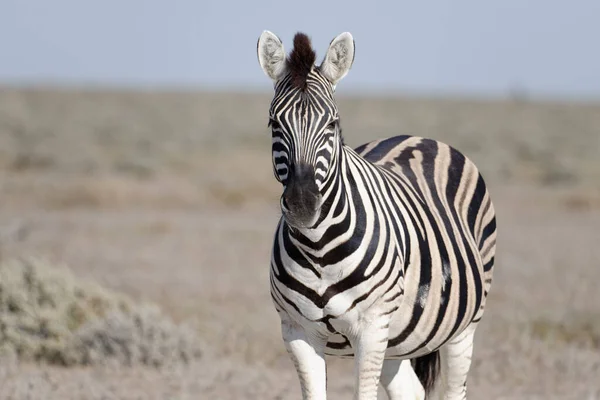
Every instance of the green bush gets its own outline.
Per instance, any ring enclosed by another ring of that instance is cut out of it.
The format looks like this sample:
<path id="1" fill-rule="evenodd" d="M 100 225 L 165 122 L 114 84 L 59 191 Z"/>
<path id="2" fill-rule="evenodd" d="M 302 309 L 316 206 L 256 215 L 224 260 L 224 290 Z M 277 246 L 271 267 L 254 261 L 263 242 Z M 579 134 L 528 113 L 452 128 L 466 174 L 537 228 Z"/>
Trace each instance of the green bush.
<path id="1" fill-rule="evenodd" d="M 19 360 L 43 362 L 60 365 L 117 363 L 125 365 L 142 364 L 157 366 L 179 362 L 186 362 L 201 356 L 200 343 L 195 331 L 188 324 L 177 325 L 161 314 L 159 309 L 151 305 L 136 305 L 128 298 L 91 283 L 78 281 L 67 268 L 51 266 L 42 261 L 33 259 L 0 262 L 0 354 L 16 356 Z"/>

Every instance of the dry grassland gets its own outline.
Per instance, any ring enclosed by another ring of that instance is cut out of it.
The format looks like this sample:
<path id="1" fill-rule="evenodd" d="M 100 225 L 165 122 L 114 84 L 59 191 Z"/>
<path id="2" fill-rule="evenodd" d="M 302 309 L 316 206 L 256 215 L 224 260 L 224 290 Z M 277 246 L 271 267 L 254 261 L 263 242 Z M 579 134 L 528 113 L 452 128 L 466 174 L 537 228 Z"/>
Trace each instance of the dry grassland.
<path id="1" fill-rule="evenodd" d="M 2 263 L 25 257 L 37 257 L 50 265 L 67 265 L 78 279 L 87 279 L 139 302 L 154 302 L 175 322 L 195 320 L 197 333 L 206 346 L 199 361 L 159 368 L 141 365 L 121 366 L 63 367 L 4 359 L 0 362 L 0 399 L 300 399 L 297 380 L 281 342 L 277 320 L 268 295 L 268 262 L 272 235 L 278 216 L 279 189 L 271 170 L 270 140 L 266 126 L 269 96 L 256 94 L 92 92 L 1 88 L 0 95 L 0 254 Z M 499 231 L 496 275 L 487 310 L 477 336 L 470 386 L 472 399 L 600 399 L 600 105 L 456 100 L 372 98 L 339 98 L 345 141 L 355 146 L 372 139 L 402 133 L 436 138 L 457 147 L 478 164 L 495 199 Z M 329 382 L 331 399 L 351 398 L 351 363 L 332 359 Z"/>

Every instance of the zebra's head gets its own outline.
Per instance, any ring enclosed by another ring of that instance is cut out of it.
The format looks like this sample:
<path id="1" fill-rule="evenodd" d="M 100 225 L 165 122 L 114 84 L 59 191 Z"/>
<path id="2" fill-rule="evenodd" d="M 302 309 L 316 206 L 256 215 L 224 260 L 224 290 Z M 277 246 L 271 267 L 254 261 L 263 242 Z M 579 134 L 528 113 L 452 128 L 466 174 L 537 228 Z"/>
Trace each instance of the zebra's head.
<path id="1" fill-rule="evenodd" d="M 337 106 L 333 96 L 337 84 L 348 72 L 354 60 L 354 42 L 351 34 L 347 32 L 341 34 L 332 40 L 323 61 L 320 66 L 315 65 L 316 55 L 307 36 L 298 32 L 294 38 L 294 48 L 287 58 L 281 40 L 271 32 L 265 30 L 258 40 L 257 50 L 259 62 L 266 75 L 272 79 L 275 91 L 269 113 L 269 125 L 272 131 L 272 151 L 274 174 L 278 181 L 282 183 L 284 190 L 280 201 L 282 212 L 288 223 L 293 226 L 306 228 L 311 227 L 318 221 L 323 203 L 324 188 L 333 175 L 334 162 L 342 142 Z"/>

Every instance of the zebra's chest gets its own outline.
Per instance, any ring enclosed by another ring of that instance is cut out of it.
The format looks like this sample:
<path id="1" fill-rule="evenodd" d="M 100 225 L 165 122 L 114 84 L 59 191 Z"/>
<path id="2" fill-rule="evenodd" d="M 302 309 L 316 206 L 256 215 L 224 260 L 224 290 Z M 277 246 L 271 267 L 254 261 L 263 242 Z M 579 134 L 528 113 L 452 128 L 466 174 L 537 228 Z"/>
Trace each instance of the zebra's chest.
<path id="1" fill-rule="evenodd" d="M 313 271 L 288 259 L 288 263 L 280 265 L 277 271 L 272 269 L 273 276 L 272 287 L 273 298 L 281 309 L 297 322 L 307 327 L 318 330 L 325 334 L 342 333 L 356 329 L 369 314 L 377 311 L 377 299 L 382 295 L 377 291 L 384 291 L 389 288 L 379 287 L 373 284 L 382 280 L 382 275 L 377 274 L 365 275 L 358 265 L 352 264 L 350 260 L 346 263 L 326 266 Z M 388 267 L 395 269 L 392 265 Z"/>
<path id="2" fill-rule="evenodd" d="M 292 276 L 295 284 L 277 287 L 281 292 L 300 312 L 306 319 L 315 321 L 321 319 L 342 316 L 351 308 L 354 300 L 353 289 L 346 280 L 347 276 L 343 266 L 329 266 L 319 269 L 317 273 L 308 271 L 304 268 L 292 262 L 283 267 L 288 275 Z"/>
<path id="3" fill-rule="evenodd" d="M 356 330 L 364 316 L 368 313 L 372 311 L 372 306 L 369 301 L 359 302 L 356 301 L 357 297 L 349 290 L 338 290 L 335 281 L 329 281 L 324 279 L 315 284 L 315 290 L 320 296 L 311 300 L 303 296 L 298 296 L 297 293 L 288 290 L 286 295 L 293 303 L 285 306 L 285 310 L 292 318 L 301 325 L 305 326 L 308 330 L 319 331 L 323 334 L 328 335 L 336 333 L 347 333 L 352 330 Z"/>

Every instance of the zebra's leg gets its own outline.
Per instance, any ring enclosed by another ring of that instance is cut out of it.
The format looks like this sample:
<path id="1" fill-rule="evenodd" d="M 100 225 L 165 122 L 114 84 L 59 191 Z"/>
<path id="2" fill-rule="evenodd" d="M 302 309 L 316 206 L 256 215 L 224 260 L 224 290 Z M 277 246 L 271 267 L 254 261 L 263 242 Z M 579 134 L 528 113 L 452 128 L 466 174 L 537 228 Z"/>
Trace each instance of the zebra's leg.
<path id="1" fill-rule="evenodd" d="M 379 318 L 366 326 L 354 335 L 350 335 L 349 339 L 353 348 L 355 356 L 355 400 L 376 400 L 378 391 L 379 383 L 388 341 L 389 325 L 389 318 Z"/>
<path id="2" fill-rule="evenodd" d="M 312 332 L 306 332 L 304 327 L 286 318 L 282 320 L 282 334 L 285 346 L 296 369 L 299 378 L 303 400 L 326 400 L 326 364 L 324 354 L 324 349 L 328 339 Z"/>
<path id="3" fill-rule="evenodd" d="M 383 365 L 380 382 L 390 400 L 423 400 L 425 396 L 424 390 L 410 363 L 410 360 L 385 359 Z"/>
<path id="4" fill-rule="evenodd" d="M 465 400 L 467 397 L 467 378 L 471 363 L 475 329 L 477 324 L 470 324 L 463 332 L 440 348 L 440 362 L 441 383 L 435 390 L 436 398 L 440 398 L 446 400 Z"/>

